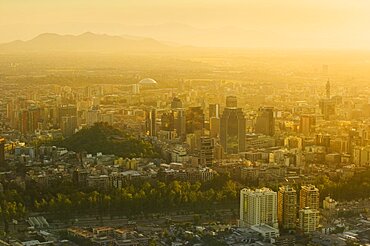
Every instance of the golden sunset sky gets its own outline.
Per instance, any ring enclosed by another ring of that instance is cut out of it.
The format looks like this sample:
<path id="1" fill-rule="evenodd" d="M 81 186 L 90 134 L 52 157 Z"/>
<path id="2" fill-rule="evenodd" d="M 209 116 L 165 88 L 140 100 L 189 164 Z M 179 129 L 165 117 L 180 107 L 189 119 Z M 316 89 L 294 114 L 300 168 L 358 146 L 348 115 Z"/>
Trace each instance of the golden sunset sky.
<path id="1" fill-rule="evenodd" d="M 370 0 L 364 0 L 0 0 L 0 42 L 7 42 L 17 39 L 26 40 L 34 37 L 41 33 L 48 32 L 63 34 L 79 34 L 87 31 L 117 35 L 128 35 L 149 37 L 168 42 L 189 45 L 217 47 L 261 47 L 284 48 L 333 48 L 366 49 L 370 48 Z"/>

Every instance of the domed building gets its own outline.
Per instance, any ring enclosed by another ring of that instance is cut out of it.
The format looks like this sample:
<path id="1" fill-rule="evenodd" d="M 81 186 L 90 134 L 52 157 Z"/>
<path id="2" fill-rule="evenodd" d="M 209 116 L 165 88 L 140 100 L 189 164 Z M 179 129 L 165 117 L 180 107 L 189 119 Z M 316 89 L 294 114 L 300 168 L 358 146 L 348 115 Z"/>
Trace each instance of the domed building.
<path id="1" fill-rule="evenodd" d="M 141 80 L 140 80 L 138 84 L 140 87 L 141 88 L 153 88 L 157 87 L 158 83 L 153 79 L 149 78 L 145 78 Z"/>

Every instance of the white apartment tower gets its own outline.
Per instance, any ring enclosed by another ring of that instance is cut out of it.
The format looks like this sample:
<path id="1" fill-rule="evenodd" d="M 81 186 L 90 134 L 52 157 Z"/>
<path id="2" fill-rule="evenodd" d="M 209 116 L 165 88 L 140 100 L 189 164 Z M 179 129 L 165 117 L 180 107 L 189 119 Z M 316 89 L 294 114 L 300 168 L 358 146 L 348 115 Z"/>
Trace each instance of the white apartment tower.
<path id="1" fill-rule="evenodd" d="M 250 226 L 261 225 L 265 224 L 273 227 L 278 229 L 277 210 L 277 193 L 268 188 L 264 188 L 253 190 L 245 188 L 241 190 L 240 197 L 240 226 Z"/>

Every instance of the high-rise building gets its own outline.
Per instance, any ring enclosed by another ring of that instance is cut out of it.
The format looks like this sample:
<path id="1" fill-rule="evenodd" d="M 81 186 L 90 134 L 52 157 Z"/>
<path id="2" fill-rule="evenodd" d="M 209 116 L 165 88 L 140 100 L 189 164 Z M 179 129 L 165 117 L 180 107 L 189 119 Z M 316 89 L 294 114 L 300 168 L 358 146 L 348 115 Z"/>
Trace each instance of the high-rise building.
<path id="1" fill-rule="evenodd" d="M 278 195 L 278 220 L 280 227 L 287 230 L 294 229 L 296 228 L 297 212 L 297 194 L 295 189 L 289 186 L 284 186 L 279 188 Z"/>
<path id="2" fill-rule="evenodd" d="M 174 128 L 178 137 L 183 137 L 186 133 L 186 121 L 185 110 L 183 109 L 175 109 L 173 110 L 174 124 Z"/>
<path id="3" fill-rule="evenodd" d="M 274 108 L 272 107 L 261 107 L 258 112 L 258 115 L 256 121 L 255 128 L 255 132 L 258 133 L 270 136 L 273 136 L 275 133 L 275 127 L 274 112 Z"/>
<path id="4" fill-rule="evenodd" d="M 5 165 L 5 140 L 4 138 L 0 138 L 0 167 L 4 167 Z"/>
<path id="5" fill-rule="evenodd" d="M 133 84 L 132 87 L 132 92 L 135 96 L 136 95 L 140 93 L 140 88 L 139 84 Z"/>
<path id="6" fill-rule="evenodd" d="M 370 164 L 370 145 L 368 145 L 364 147 L 360 146 L 357 146 L 353 147 L 352 154 L 353 152 L 353 161 L 356 166 L 369 166 Z"/>
<path id="7" fill-rule="evenodd" d="M 209 104 L 209 119 L 214 118 L 212 117 L 219 118 L 219 114 L 220 110 L 219 104 Z"/>
<path id="8" fill-rule="evenodd" d="M 64 137 L 68 137 L 74 134 L 77 127 L 77 117 L 75 116 L 63 116 L 61 120 L 61 130 Z"/>
<path id="9" fill-rule="evenodd" d="M 302 115 L 300 118 L 300 132 L 305 135 L 307 136 L 314 132 L 315 130 L 316 119 L 314 115 Z"/>
<path id="10" fill-rule="evenodd" d="M 161 116 L 161 130 L 168 131 L 174 131 L 175 124 L 174 123 L 174 114 L 171 110 L 170 112 L 164 112 Z"/>
<path id="11" fill-rule="evenodd" d="M 304 209 L 304 208 L 308 207 L 311 209 L 319 209 L 319 199 L 320 195 L 319 193 L 319 189 L 317 188 L 313 185 L 305 185 L 301 187 L 300 194 L 300 209 Z"/>
<path id="12" fill-rule="evenodd" d="M 316 231 L 317 228 L 319 224 L 319 211 L 316 209 L 311 209 L 307 207 L 302 209 L 299 212 L 299 228 L 301 233 L 305 234 L 309 234 L 315 231 Z"/>
<path id="13" fill-rule="evenodd" d="M 151 136 L 156 136 L 156 109 L 152 108 L 152 109 L 147 110 L 145 114 L 145 127 L 146 135 Z"/>
<path id="14" fill-rule="evenodd" d="M 215 148 L 214 139 L 212 138 L 203 136 L 203 137 L 200 138 L 200 149 L 199 154 L 200 164 L 202 165 L 206 165 L 208 166 L 213 164 L 214 156 L 214 146 Z"/>
<path id="15" fill-rule="evenodd" d="M 328 150 L 329 152 L 331 145 L 331 136 L 328 134 L 317 134 L 315 137 L 315 144 L 321 146 L 325 147 L 327 152 Z"/>
<path id="16" fill-rule="evenodd" d="M 237 108 L 237 97 L 235 96 L 227 96 L 226 99 L 226 107 L 231 108 Z"/>
<path id="17" fill-rule="evenodd" d="M 77 107 L 74 105 L 63 105 L 59 107 L 58 112 L 58 123 L 61 124 L 61 118 L 65 116 L 76 116 L 77 118 Z"/>
<path id="18" fill-rule="evenodd" d="M 16 103 L 15 99 L 13 99 L 7 103 L 7 118 L 9 121 L 10 126 L 13 128 L 17 128 L 17 122 L 15 118 L 16 107 Z"/>
<path id="19" fill-rule="evenodd" d="M 330 99 L 321 99 L 319 102 L 319 107 L 323 116 L 323 117 L 325 120 L 329 120 L 331 117 L 335 115 L 335 101 L 334 101 Z"/>
<path id="20" fill-rule="evenodd" d="M 204 125 L 204 114 L 203 109 L 199 106 L 197 107 L 191 107 L 186 110 L 186 132 L 187 134 L 191 133 L 200 132 L 201 134 L 203 133 Z"/>
<path id="21" fill-rule="evenodd" d="M 331 93 L 330 89 L 331 89 L 330 85 L 330 81 L 328 80 L 326 84 L 326 97 L 327 99 L 331 99 Z"/>
<path id="22" fill-rule="evenodd" d="M 18 128 L 23 134 L 32 133 L 36 130 L 40 128 L 41 120 L 41 109 L 37 107 L 31 107 L 27 109 L 24 109 L 18 112 Z"/>
<path id="23" fill-rule="evenodd" d="M 87 113 L 86 122 L 88 126 L 92 126 L 96 123 L 100 122 L 101 121 L 101 117 L 100 110 L 99 110 L 95 108 L 88 110 Z"/>
<path id="24" fill-rule="evenodd" d="M 245 188 L 241 190 L 240 195 L 240 222 L 241 226 L 252 226 L 266 224 L 275 228 L 279 227 L 278 226 L 277 213 L 277 193 L 267 188 L 253 190 Z"/>
<path id="25" fill-rule="evenodd" d="M 245 151 L 246 131 L 246 122 L 244 114 L 241 108 L 230 108 L 228 107 L 224 109 L 222 116 L 220 120 L 220 138 L 221 144 L 223 148 L 226 153 L 234 154 Z"/>
<path id="26" fill-rule="evenodd" d="M 180 99 L 176 97 L 174 97 L 171 103 L 171 108 L 174 109 L 182 108 L 183 106 L 181 99 Z"/>
<path id="27" fill-rule="evenodd" d="M 216 117 L 212 117 L 211 119 L 210 117 L 210 136 L 216 138 L 220 136 L 220 118 Z"/>
<path id="28" fill-rule="evenodd" d="M 17 129 L 19 129 L 22 134 L 25 134 L 29 132 L 28 121 L 28 111 L 25 109 L 18 111 L 18 117 L 15 118 L 18 118 L 18 122 L 17 120 L 18 125 Z"/>

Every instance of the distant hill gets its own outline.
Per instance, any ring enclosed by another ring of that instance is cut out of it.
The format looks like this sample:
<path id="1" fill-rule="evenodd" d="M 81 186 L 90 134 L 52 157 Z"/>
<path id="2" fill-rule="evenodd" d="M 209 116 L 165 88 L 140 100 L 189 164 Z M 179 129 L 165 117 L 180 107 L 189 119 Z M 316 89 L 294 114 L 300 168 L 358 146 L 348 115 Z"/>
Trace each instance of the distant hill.
<path id="1" fill-rule="evenodd" d="M 88 153 L 94 154 L 101 152 L 104 154 L 114 154 L 123 157 L 154 157 L 158 156 L 151 143 L 143 140 L 136 139 L 105 123 L 98 123 L 89 128 L 84 128 L 70 137 L 65 139 L 61 142 L 58 145 L 77 152 L 85 151 Z"/>
<path id="2" fill-rule="evenodd" d="M 87 32 L 80 35 L 62 35 L 51 33 L 44 33 L 28 41 L 21 41 L 19 40 L 4 44 L 0 44 L 0 51 L 5 52 L 100 52 L 104 53 L 109 52 L 157 52 L 170 50 L 172 47 L 153 39 L 149 38 L 111 36 L 104 34 L 96 34 L 89 32 Z"/>

